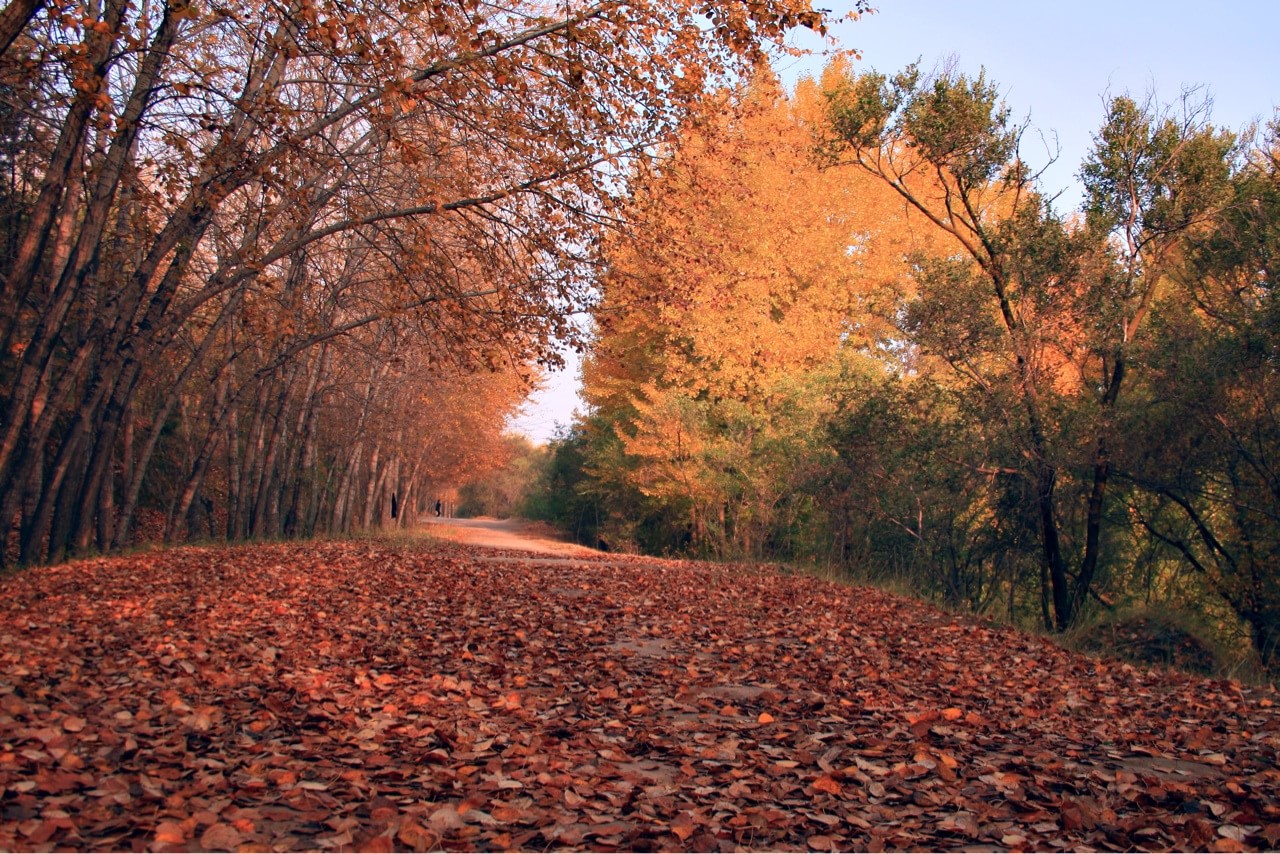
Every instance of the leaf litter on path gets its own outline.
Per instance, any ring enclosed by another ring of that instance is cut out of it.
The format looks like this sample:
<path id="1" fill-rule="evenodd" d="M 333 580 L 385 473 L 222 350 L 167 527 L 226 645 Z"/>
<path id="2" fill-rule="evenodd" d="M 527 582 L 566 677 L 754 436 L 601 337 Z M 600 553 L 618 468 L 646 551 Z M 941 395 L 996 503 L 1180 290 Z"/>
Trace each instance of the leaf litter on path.
<path id="1" fill-rule="evenodd" d="M 1241 850 L 1274 848 L 1280 841 L 1280 726 L 1272 691 L 1087 659 L 1035 638 L 875 591 L 746 567 L 610 556 L 552 560 L 452 543 L 355 541 L 168 550 L 29 571 L 0 584 L 0 849 L 224 850 L 623 849 L 704 850 L 1056 849 Z"/>

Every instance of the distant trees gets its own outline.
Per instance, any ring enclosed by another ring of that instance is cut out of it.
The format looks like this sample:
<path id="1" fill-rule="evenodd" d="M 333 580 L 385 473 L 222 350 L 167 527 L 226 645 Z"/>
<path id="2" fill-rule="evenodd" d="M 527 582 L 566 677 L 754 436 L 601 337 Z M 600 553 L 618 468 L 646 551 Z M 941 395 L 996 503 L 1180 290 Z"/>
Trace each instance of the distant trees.
<path id="1" fill-rule="evenodd" d="M 823 28 L 823 16 L 798 0 L 721 6 L 613 1 L 548 8 L 528 4 L 402 3 L 395 7 L 325 2 L 207 3 L 173 0 L 140 6 L 109 0 L 99 3 L 11 4 L 0 19 L 5 274 L 0 292 L 0 517 L 23 562 L 128 543 L 140 504 L 163 509 L 172 537 L 211 499 L 230 537 L 367 524 L 378 514 L 368 504 L 390 483 L 409 476 L 425 435 L 416 410 L 464 375 L 491 370 L 517 377 L 530 359 L 555 359 L 548 342 L 570 333 L 565 311 L 586 301 L 593 245 L 609 213 L 619 163 L 664 139 L 710 86 L 752 67 L 766 43 L 798 25 Z M 319 444 L 326 432 L 345 435 L 350 458 L 322 461 Z M 496 424 L 505 403 L 485 415 Z M 366 435 L 381 422 L 382 440 Z"/>
<path id="2" fill-rule="evenodd" d="M 856 73 L 838 64 L 785 100 L 758 76 L 718 126 L 701 125 L 660 165 L 638 176 L 629 208 L 644 227 L 611 244 L 584 393 L 594 407 L 572 435 L 579 476 L 562 479 L 579 501 L 592 502 L 614 538 L 648 549 L 832 561 L 899 578 L 957 604 L 1066 630 L 1091 609 L 1159 597 L 1220 616 L 1222 604 L 1241 622 L 1262 662 L 1274 670 L 1280 627 L 1276 398 L 1274 260 L 1280 187 L 1274 126 L 1261 139 L 1220 131 L 1191 94 L 1173 107 L 1114 96 L 1081 171 L 1084 208 L 1067 219 L 1056 213 L 1019 153 L 1022 133 L 984 76 Z"/>

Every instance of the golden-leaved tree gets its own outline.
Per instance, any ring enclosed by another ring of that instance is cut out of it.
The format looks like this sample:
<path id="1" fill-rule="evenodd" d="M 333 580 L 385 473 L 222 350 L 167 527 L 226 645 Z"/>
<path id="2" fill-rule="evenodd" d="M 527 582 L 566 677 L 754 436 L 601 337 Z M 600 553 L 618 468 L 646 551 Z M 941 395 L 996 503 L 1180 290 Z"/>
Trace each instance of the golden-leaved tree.
<path id="1" fill-rule="evenodd" d="M 768 551 L 797 518 L 818 512 L 805 485 L 819 476 L 828 458 L 822 427 L 833 405 L 831 379 L 885 344 L 886 328 L 874 306 L 894 304 L 912 252 L 924 248 L 908 211 L 892 193 L 857 174 L 824 172 L 813 157 L 813 123 L 821 112 L 821 84 L 807 80 L 788 98 L 771 75 L 763 72 L 712 121 L 687 128 L 679 148 L 639 176 L 628 211 L 638 224 L 634 231 L 609 244 L 603 302 L 595 314 L 597 337 L 584 372 L 585 396 L 595 409 L 595 430 L 603 432 L 596 468 L 601 481 L 627 484 L 686 527 L 685 535 L 698 547 L 751 555 Z"/>

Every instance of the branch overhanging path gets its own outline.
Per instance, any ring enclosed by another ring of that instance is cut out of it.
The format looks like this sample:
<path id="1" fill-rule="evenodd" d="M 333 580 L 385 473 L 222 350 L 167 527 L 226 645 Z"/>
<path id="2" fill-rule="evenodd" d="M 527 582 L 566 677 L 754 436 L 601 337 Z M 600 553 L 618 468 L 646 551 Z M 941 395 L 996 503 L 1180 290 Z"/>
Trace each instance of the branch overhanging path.
<path id="1" fill-rule="evenodd" d="M 1280 720 L 1273 691 L 1084 658 L 1038 639 L 878 592 L 762 569 L 500 544 L 502 549 L 435 538 L 174 549 L 28 571 L 0 582 L 0 847 L 7 849 L 361 849 L 942 849 L 962 847 L 1233 850 L 1274 848 L 1280 840 Z"/>

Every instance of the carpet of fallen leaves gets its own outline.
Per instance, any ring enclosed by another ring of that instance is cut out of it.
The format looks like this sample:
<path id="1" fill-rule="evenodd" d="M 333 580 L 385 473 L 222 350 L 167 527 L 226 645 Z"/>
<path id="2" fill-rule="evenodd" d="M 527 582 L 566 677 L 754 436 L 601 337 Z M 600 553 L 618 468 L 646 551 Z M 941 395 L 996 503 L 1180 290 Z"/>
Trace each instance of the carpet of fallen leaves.
<path id="1" fill-rule="evenodd" d="M 28 571 L 0 582 L 0 849 L 245 850 L 342 849 L 831 849 L 1262 849 L 1280 844 L 1280 720 L 1269 690 L 1095 661 L 1031 637 L 877 592 L 759 569 L 631 558 L 544 558 L 442 543 L 360 541 L 161 551 Z"/>

